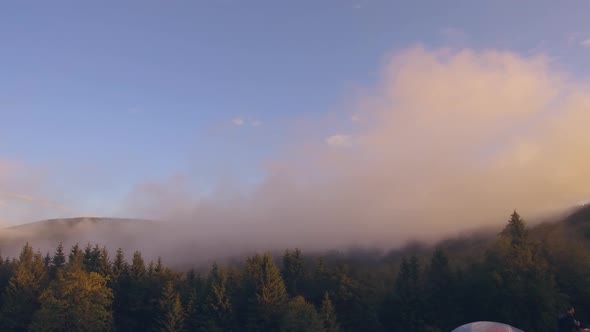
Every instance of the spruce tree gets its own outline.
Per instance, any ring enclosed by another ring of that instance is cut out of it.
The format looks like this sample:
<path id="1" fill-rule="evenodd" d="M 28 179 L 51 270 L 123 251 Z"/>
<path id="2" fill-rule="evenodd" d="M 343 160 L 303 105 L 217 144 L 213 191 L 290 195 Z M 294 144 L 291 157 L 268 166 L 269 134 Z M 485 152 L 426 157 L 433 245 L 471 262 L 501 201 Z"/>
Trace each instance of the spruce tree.
<path id="1" fill-rule="evenodd" d="M 184 312 L 184 316 L 185 330 L 193 332 L 194 331 L 202 331 L 203 329 L 205 317 L 204 318 L 202 307 L 197 294 L 195 290 L 190 292 L 190 293 L 187 299 Z"/>
<path id="2" fill-rule="evenodd" d="M 268 330 L 274 330 L 278 329 L 277 323 L 281 315 L 287 300 L 286 288 L 280 272 L 269 253 L 265 253 L 263 256 L 257 255 L 247 259 L 244 280 L 245 278 L 250 307 L 252 311 L 249 325 L 251 329 Z"/>
<path id="3" fill-rule="evenodd" d="M 8 286 L 3 295 L 2 308 L 2 316 L 0 320 L 0 330 L 13 331 L 26 331 L 28 328 L 34 313 L 39 307 L 39 296 L 44 286 L 46 278 L 46 271 L 43 263 L 43 259 L 40 253 L 34 254 L 31 246 L 27 243 L 23 248 L 18 259 L 16 270 L 9 281 Z"/>
<path id="4" fill-rule="evenodd" d="M 124 298 L 126 317 L 129 323 L 126 329 L 131 330 L 149 330 L 153 327 L 154 310 L 157 300 L 157 296 L 153 297 L 150 281 L 147 277 L 147 272 L 144 260 L 140 251 L 135 251 L 133 255 L 131 266 L 129 267 L 128 286 L 122 289 L 125 293 Z"/>
<path id="5" fill-rule="evenodd" d="M 80 268 L 66 270 L 63 274 L 59 272 L 56 278 L 42 294 L 39 298 L 41 306 L 40 310 L 36 313 L 34 322 L 31 326 L 31 331 L 110 331 L 112 327 L 112 315 L 111 306 L 113 295 L 111 290 L 107 286 L 106 278 L 94 272 L 89 273 Z M 74 263 L 73 267 L 78 267 Z"/>
<path id="6" fill-rule="evenodd" d="M 103 247 L 99 252 L 98 256 L 97 271 L 99 273 L 104 276 L 109 276 L 111 273 L 111 265 L 108 253 L 106 247 Z"/>
<path id="7" fill-rule="evenodd" d="M 425 310 L 424 314 L 429 325 L 440 329 L 444 331 L 451 330 L 461 321 L 457 314 L 457 306 L 448 305 L 457 301 L 454 276 L 451 270 L 447 256 L 440 248 L 437 248 L 432 255 L 429 267 L 427 271 L 425 286 L 425 297 L 429 300 L 425 302 Z"/>
<path id="8" fill-rule="evenodd" d="M 130 275 L 132 279 L 139 280 L 143 279 L 146 275 L 147 272 L 146 269 L 145 263 L 141 253 L 139 251 L 135 251 L 133 255 L 131 267 L 130 265 Z"/>
<path id="9" fill-rule="evenodd" d="M 168 280 L 163 290 L 159 300 L 159 309 L 158 330 L 165 332 L 176 332 L 184 330 L 184 312 L 181 303 L 179 294 L 174 289 L 172 282 Z"/>
<path id="10" fill-rule="evenodd" d="M 112 268 L 111 272 L 113 279 L 117 280 L 122 276 L 128 272 L 128 267 L 127 263 L 125 259 L 123 250 L 119 247 L 116 252 L 116 255 L 114 260 L 112 264 Z"/>
<path id="11" fill-rule="evenodd" d="M 231 296 L 227 291 L 227 273 L 225 269 L 221 268 L 215 263 L 214 263 L 207 279 L 207 288 L 206 303 L 207 311 L 211 320 L 211 325 L 218 328 L 225 330 L 229 329 L 233 323 L 233 307 L 231 301 Z"/>
<path id="12" fill-rule="evenodd" d="M 154 267 L 154 273 L 159 276 L 161 276 L 163 275 L 165 271 L 162 259 L 161 257 L 158 257 L 156 263 Z"/>
<path id="13" fill-rule="evenodd" d="M 289 294 L 293 296 L 299 294 L 305 277 L 304 262 L 300 249 L 295 249 L 293 252 L 286 250 L 283 256 L 283 275 L 286 287 Z"/>
<path id="14" fill-rule="evenodd" d="M 89 243 L 85 248 L 83 256 L 83 260 L 86 271 L 91 272 L 99 272 L 100 253 L 101 251 L 99 245 L 91 246 Z"/>
<path id="15" fill-rule="evenodd" d="M 497 290 L 489 301 L 496 307 L 497 319 L 518 326 L 523 330 L 542 331 L 555 322 L 553 316 L 560 296 L 556 286 L 553 272 L 548 266 L 547 261 L 541 254 L 541 250 L 538 245 L 529 239 L 525 221 L 514 211 L 503 231 L 499 234 L 492 248 L 486 253 L 486 261 L 487 275 L 492 276 L 488 287 L 495 287 Z M 510 301 L 505 300 L 510 297 Z"/>
<path id="16" fill-rule="evenodd" d="M 49 253 L 50 252 L 47 252 L 43 262 L 44 266 L 46 270 L 49 270 L 51 263 L 51 257 Z"/>
<path id="17" fill-rule="evenodd" d="M 528 238 L 528 233 L 525 222 L 515 210 L 511 215 L 507 225 L 506 225 L 501 234 L 502 235 L 508 237 L 513 245 L 525 245 Z"/>
<path id="18" fill-rule="evenodd" d="M 78 244 L 77 243 L 71 248 L 70 253 L 68 259 L 68 268 L 71 269 L 75 269 L 84 268 L 84 255 Z"/>
<path id="19" fill-rule="evenodd" d="M 338 323 L 335 311 L 332 303 L 329 296 L 328 292 L 325 292 L 323 301 L 321 306 L 319 315 L 323 323 L 324 331 L 327 332 L 340 332 L 340 327 Z"/>
<path id="20" fill-rule="evenodd" d="M 282 316 L 280 323 L 280 331 L 289 332 L 320 332 L 324 331 L 323 322 L 318 316 L 317 312 L 313 305 L 309 303 L 301 296 L 297 296 L 290 301 L 289 301 Z"/>
<path id="21" fill-rule="evenodd" d="M 50 270 L 53 277 L 56 275 L 56 272 L 64 267 L 66 263 L 66 258 L 65 254 L 63 250 L 63 244 L 64 243 L 60 242 L 53 256 Z"/>
<path id="22" fill-rule="evenodd" d="M 394 331 L 421 331 L 425 329 L 424 322 L 422 302 L 423 297 L 420 280 L 420 267 L 416 256 L 413 254 L 409 261 L 404 258 L 401 263 L 399 272 L 394 287 L 394 291 L 387 310 L 387 329 Z"/>

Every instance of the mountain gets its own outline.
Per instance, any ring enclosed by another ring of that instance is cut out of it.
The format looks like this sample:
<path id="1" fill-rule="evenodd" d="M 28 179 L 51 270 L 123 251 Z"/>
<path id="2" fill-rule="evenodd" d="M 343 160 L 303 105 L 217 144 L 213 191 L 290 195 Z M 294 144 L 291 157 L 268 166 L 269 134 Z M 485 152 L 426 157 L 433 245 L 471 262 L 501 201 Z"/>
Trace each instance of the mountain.
<path id="1" fill-rule="evenodd" d="M 4 256 L 17 256 L 24 244 L 28 242 L 43 253 L 52 252 L 61 241 L 67 248 L 76 243 L 83 247 L 89 243 L 107 247 L 113 253 L 116 248 L 123 248 L 128 256 L 138 249 L 147 257 L 151 259 L 161 256 L 171 263 L 189 265 L 193 263 L 219 259 L 223 257 L 241 256 L 253 249 L 235 246 L 231 243 L 220 243 L 213 233 L 205 237 L 210 242 L 204 242 L 202 234 L 199 238 L 198 227 L 186 227 L 149 220 L 114 218 L 79 217 L 75 218 L 46 220 L 0 229 L 0 252 Z M 529 233 L 531 238 L 541 241 L 560 238 L 565 240 L 578 242 L 590 249 L 590 204 L 567 210 L 564 214 L 547 218 L 542 222 L 529 222 Z M 497 229 L 479 231 L 441 240 L 435 245 L 446 251 L 454 261 L 460 264 L 466 264 L 482 256 L 484 252 L 494 240 L 496 235 L 505 224 L 499 222 Z M 344 250 L 337 248 L 332 252 L 314 253 L 304 249 L 309 254 L 319 254 L 344 258 L 348 260 L 358 256 L 358 260 L 370 264 L 366 259 L 370 257 L 377 262 L 382 258 L 395 265 L 404 257 L 415 254 L 426 259 L 433 252 L 433 246 L 414 242 L 403 247 L 391 250 L 386 253 L 382 251 Z M 274 248 L 281 251 L 286 248 Z"/>
<path id="2" fill-rule="evenodd" d="M 5 255 L 16 255 L 22 246 L 28 242 L 42 251 L 52 251 L 61 242 L 67 247 L 76 243 L 84 247 L 87 243 L 104 245 L 110 247 L 135 249 L 139 247 L 138 240 L 145 238 L 148 234 L 154 234 L 159 228 L 160 224 L 156 221 L 133 219 L 86 217 L 55 219 L 46 220 L 4 228 L 0 230 L 0 251 Z"/>
<path id="3" fill-rule="evenodd" d="M 590 204 L 569 208 L 561 213 L 546 217 L 541 220 L 537 220 L 533 222 L 526 220 L 529 231 L 530 238 L 543 243 L 550 241 L 561 241 L 571 243 L 578 243 L 590 251 Z M 488 229 L 477 232 L 469 233 L 439 241 L 435 246 L 444 250 L 455 264 L 466 265 L 481 258 L 495 239 L 501 228 L 492 230 Z M 404 257 L 408 257 L 413 254 L 423 258 L 425 264 L 434 251 L 434 247 L 416 243 L 412 243 L 401 248 L 393 250 L 386 254 L 385 259 L 392 264 L 398 265 Z M 499 225 L 504 228 L 505 223 Z"/>

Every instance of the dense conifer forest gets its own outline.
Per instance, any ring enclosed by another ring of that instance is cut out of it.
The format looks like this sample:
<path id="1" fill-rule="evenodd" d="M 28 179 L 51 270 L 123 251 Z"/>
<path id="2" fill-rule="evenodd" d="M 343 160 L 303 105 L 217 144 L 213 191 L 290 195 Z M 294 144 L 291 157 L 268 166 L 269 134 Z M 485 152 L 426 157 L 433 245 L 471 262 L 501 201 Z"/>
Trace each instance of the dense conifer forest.
<path id="1" fill-rule="evenodd" d="M 554 332 L 558 313 L 567 305 L 575 306 L 579 321 L 590 321 L 590 252 L 584 242 L 565 235 L 567 229 L 559 225 L 550 225 L 532 235 L 521 217 L 515 211 L 501 232 L 481 249 L 466 242 L 458 246 L 441 245 L 431 250 L 399 251 L 394 255 L 308 255 L 298 249 L 285 250 L 282 255 L 256 254 L 237 264 L 214 264 L 206 271 L 173 271 L 161 260 L 146 262 L 140 252 L 126 253 L 120 249 L 112 252 L 97 245 L 65 247 L 59 245 L 53 253 L 42 254 L 27 243 L 18 257 L 0 259 L 1 331 L 354 331 L 448 331 L 470 321 L 487 320 L 508 323 L 525 331 Z"/>

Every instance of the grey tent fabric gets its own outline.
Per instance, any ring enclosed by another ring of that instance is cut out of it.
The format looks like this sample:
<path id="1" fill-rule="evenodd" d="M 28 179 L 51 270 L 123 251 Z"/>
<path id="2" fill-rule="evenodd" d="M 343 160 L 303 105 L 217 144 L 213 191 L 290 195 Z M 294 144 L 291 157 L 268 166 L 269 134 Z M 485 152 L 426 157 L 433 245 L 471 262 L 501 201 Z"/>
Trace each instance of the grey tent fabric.
<path id="1" fill-rule="evenodd" d="M 466 324 L 456 328 L 451 332 L 525 332 L 521 330 L 506 324 L 496 322 L 482 321 L 474 322 Z"/>

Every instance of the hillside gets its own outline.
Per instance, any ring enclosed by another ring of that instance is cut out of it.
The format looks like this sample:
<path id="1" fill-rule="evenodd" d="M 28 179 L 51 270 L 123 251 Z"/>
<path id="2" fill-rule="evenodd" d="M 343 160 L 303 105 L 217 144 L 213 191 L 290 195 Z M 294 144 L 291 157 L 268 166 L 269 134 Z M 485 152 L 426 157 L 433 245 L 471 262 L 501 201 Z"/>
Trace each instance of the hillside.
<path id="1" fill-rule="evenodd" d="M 131 249 L 137 246 L 137 240 L 156 231 L 160 225 L 156 222 L 147 220 L 115 218 L 81 217 L 76 218 L 56 219 L 44 220 L 0 229 L 0 249 L 4 255 L 15 255 L 27 241 L 42 251 L 53 250 L 61 241 L 66 246 L 76 243 L 83 245 L 87 243 L 95 243 L 112 247 L 122 247 Z"/>
<path id="2" fill-rule="evenodd" d="M 195 252 L 199 244 L 192 241 L 180 240 L 171 229 L 156 221 L 122 218 L 77 217 L 73 218 L 44 220 L 0 229 L 0 252 L 4 255 L 15 256 L 27 241 L 43 252 L 53 250 L 61 241 L 67 246 L 77 243 L 84 246 L 88 243 L 115 248 L 124 248 L 127 252 L 140 250 L 150 258 L 161 256 L 168 259 L 172 257 L 182 266 L 190 266 L 196 263 L 218 259 L 215 252 Z M 590 250 L 590 204 L 573 209 L 562 216 L 538 224 L 529 224 L 529 233 L 532 238 L 538 241 L 562 239 L 581 244 Z M 308 255 L 323 256 L 332 261 L 345 261 L 368 266 L 382 264 L 384 261 L 396 266 L 405 257 L 414 254 L 425 259 L 433 253 L 434 246 L 413 242 L 401 247 L 397 247 L 386 252 L 376 249 L 352 249 L 336 248 L 332 251 L 315 253 L 307 251 Z M 456 264 L 463 265 L 479 259 L 494 239 L 499 229 L 468 233 L 440 241 L 435 246 L 443 249 Z M 223 256 L 239 261 L 246 252 L 224 252 Z M 190 238 L 190 234 L 184 234 L 183 239 Z"/>
<path id="3" fill-rule="evenodd" d="M 108 245 L 103 252 L 100 248 L 77 251 L 65 247 L 65 255 L 58 256 L 58 251 L 50 251 L 46 265 L 42 264 L 44 253 L 34 254 L 41 241 L 75 240 L 83 244 L 78 236 L 104 242 L 123 241 L 128 249 L 131 240 L 152 250 L 149 256 L 166 250 L 157 242 L 172 232 L 170 227 L 162 228 L 160 223 L 129 219 L 83 218 L 49 220 L 3 229 L 3 235 L 19 235 L 33 244 L 23 249 L 22 262 L 0 260 L 0 289 L 20 296 L 23 301 L 31 301 L 27 294 L 15 292 L 11 283 L 22 267 L 49 279 L 47 291 L 66 286 L 76 289 L 88 278 L 102 279 L 102 292 L 113 292 L 112 302 L 101 302 L 108 312 L 125 320 L 111 322 L 121 330 L 149 330 L 158 325 L 162 307 L 146 307 L 142 310 L 127 305 L 133 301 L 157 303 L 167 299 L 175 303 L 180 314 L 185 307 L 193 319 L 185 322 L 190 331 L 233 330 L 232 326 L 250 326 L 253 299 L 258 299 L 256 283 L 265 282 L 264 289 L 271 289 L 278 318 L 270 320 L 289 327 L 282 329 L 265 326 L 259 330 L 312 330 L 312 328 L 290 328 L 300 311 L 304 312 L 303 321 L 308 324 L 329 306 L 333 324 L 340 326 L 340 331 L 422 331 L 443 332 L 471 321 L 488 320 L 502 322 L 530 331 L 551 332 L 557 313 L 568 305 L 574 305 L 578 318 L 584 322 L 590 321 L 590 310 L 587 300 L 590 296 L 590 254 L 587 230 L 590 226 L 590 206 L 582 206 L 559 218 L 541 223 L 532 223 L 527 232 L 522 219 L 515 212 L 505 224 L 508 230 L 502 237 L 496 237 L 497 231 L 483 231 L 445 240 L 436 245 L 440 250 L 415 242 L 385 254 L 381 251 L 362 249 L 316 253 L 295 250 L 251 255 L 240 262 L 215 264 L 200 270 L 188 270 L 196 265 L 198 254 L 214 256 L 212 252 L 199 250 L 197 243 L 172 242 L 176 259 L 155 260 L 143 256 L 144 250 L 133 252 L 127 249 L 114 259 L 115 247 Z M 211 302 L 220 288 L 228 311 L 236 314 L 217 321 L 218 311 L 191 311 L 195 302 L 202 308 L 216 308 Z M 30 311 L 26 317 L 50 319 L 55 316 L 51 303 L 44 303 L 45 297 L 38 297 L 45 317 Z M 69 279 L 55 278 L 54 268 L 68 272 Z M 178 255 L 183 257 L 186 268 L 178 268 Z M 0 312 L 11 312 L 12 304 L 0 307 Z M 54 257 L 63 257 L 63 261 L 56 265 Z M 123 273 L 126 259 L 130 273 Z M 244 257 L 249 253 L 233 251 Z M 199 326 L 204 321 L 211 325 Z M 145 324 L 140 329 L 135 324 Z M 106 281 L 113 280 L 113 287 Z"/>

